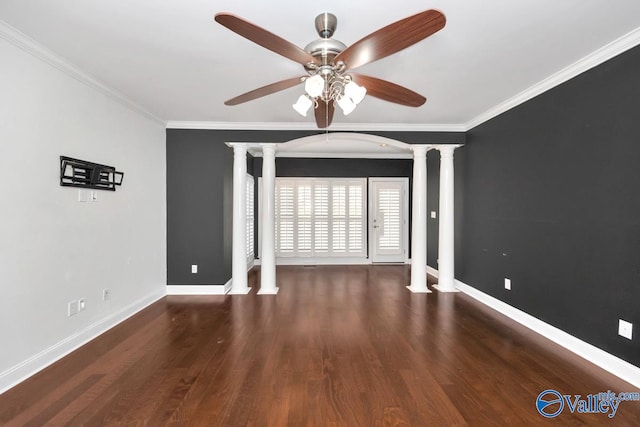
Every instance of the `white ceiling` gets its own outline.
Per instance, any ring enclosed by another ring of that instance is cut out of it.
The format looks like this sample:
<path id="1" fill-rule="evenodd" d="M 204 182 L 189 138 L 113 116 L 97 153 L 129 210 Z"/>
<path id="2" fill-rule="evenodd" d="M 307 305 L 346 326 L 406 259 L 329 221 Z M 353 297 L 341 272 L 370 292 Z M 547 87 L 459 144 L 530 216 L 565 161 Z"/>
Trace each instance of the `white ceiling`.
<path id="1" fill-rule="evenodd" d="M 349 117 L 345 117 L 337 110 L 333 127 L 353 125 L 365 128 L 425 128 L 460 129 L 478 121 L 541 82 L 626 35 L 626 49 L 640 40 L 640 0 L 484 0 L 453 0 L 372 2 L 363 0 L 303 2 L 292 0 L 252 1 L 210 0 L 130 0 L 123 2 L 108 0 L 0 0 L 0 19 L 164 121 L 212 122 L 234 126 L 276 123 L 294 127 L 313 127 L 313 117 L 302 118 L 290 108 L 303 88 L 297 87 L 234 107 L 222 105 L 225 100 L 265 84 L 304 74 L 301 66 L 250 42 L 213 21 L 215 13 L 223 11 L 234 13 L 302 47 L 316 38 L 313 22 L 316 15 L 327 10 L 338 16 L 338 27 L 334 37 L 349 45 L 382 26 L 427 9 L 436 8 L 447 16 L 447 24 L 443 30 L 404 51 L 363 67 L 357 71 L 405 86 L 427 97 L 427 103 L 419 108 L 403 107 L 368 96 Z"/>

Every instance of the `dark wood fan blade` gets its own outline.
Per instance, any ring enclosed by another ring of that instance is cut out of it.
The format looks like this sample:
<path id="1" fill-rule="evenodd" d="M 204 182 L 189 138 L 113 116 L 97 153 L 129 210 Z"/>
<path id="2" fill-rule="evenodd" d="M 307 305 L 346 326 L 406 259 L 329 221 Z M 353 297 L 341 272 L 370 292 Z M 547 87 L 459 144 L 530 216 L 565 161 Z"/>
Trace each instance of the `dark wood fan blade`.
<path id="1" fill-rule="evenodd" d="M 374 32 L 348 47 L 334 58 L 334 64 L 342 60 L 348 69 L 353 69 L 388 56 L 408 47 L 422 40 L 443 28 L 446 22 L 446 18 L 441 12 L 434 10 L 427 10 L 393 23 Z"/>
<path id="2" fill-rule="evenodd" d="M 226 27 L 232 31 L 253 42 L 263 47 L 281 55 L 303 65 L 310 63 L 318 63 L 312 56 L 302 49 L 286 40 L 260 27 L 232 14 L 226 13 L 219 13 L 215 15 L 215 21 Z"/>
<path id="3" fill-rule="evenodd" d="M 230 106 L 239 104 L 268 95 L 283 90 L 287 89 L 301 83 L 302 81 L 302 77 L 296 77 L 270 84 L 253 90 L 233 98 L 226 101 L 225 104 Z"/>
<path id="4" fill-rule="evenodd" d="M 318 107 L 314 110 L 316 122 L 319 128 L 325 128 L 329 127 L 332 121 L 334 113 L 334 104 L 332 100 L 328 103 L 318 99 Z"/>
<path id="5" fill-rule="evenodd" d="M 391 82 L 369 76 L 353 73 L 349 73 L 357 84 L 366 88 L 368 95 L 390 102 L 412 107 L 419 107 L 427 101 L 425 97 L 409 89 Z"/>

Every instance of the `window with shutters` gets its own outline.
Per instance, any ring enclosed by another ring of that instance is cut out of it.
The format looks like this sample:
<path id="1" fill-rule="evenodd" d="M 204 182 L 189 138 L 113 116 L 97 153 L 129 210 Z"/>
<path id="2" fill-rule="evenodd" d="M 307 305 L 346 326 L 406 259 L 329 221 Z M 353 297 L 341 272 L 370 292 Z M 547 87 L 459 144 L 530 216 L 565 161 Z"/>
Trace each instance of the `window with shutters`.
<path id="1" fill-rule="evenodd" d="M 254 259 L 254 188 L 254 179 L 252 175 L 247 175 L 246 182 L 246 227 L 247 263 L 250 264 Z"/>
<path id="2" fill-rule="evenodd" d="M 281 257 L 303 257 L 366 256 L 365 214 L 366 190 L 366 179 L 302 178 L 276 178 L 275 200 L 276 220 L 276 256 Z"/>

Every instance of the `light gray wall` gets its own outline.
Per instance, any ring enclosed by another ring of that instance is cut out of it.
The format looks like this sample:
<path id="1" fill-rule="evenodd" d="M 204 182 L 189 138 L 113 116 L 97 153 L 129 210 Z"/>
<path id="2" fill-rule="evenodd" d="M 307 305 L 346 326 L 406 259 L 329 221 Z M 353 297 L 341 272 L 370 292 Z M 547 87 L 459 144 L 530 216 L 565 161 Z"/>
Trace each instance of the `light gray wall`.
<path id="1" fill-rule="evenodd" d="M 0 391 L 46 365 L 165 293 L 166 264 L 165 133 L 163 124 L 134 111 L 105 94 L 0 38 L 0 292 Z M 78 203 L 78 189 L 59 186 L 59 155 L 67 156 L 114 166 L 125 173 L 123 185 L 116 192 L 100 191 L 98 202 Z M 85 297 L 86 310 L 71 317 L 67 317 L 67 303 Z M 111 300 L 102 302 L 102 288 L 111 289 Z"/>

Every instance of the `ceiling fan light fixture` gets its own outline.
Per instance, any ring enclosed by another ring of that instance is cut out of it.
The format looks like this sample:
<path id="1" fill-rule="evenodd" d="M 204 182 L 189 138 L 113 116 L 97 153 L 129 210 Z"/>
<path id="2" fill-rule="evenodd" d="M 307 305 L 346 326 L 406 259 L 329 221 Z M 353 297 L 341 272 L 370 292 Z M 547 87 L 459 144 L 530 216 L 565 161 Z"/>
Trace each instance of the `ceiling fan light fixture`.
<path id="1" fill-rule="evenodd" d="M 336 101 L 341 108 L 345 117 L 349 114 L 355 109 L 356 105 L 348 96 L 342 96 L 336 99 Z"/>
<path id="2" fill-rule="evenodd" d="M 294 86 L 304 82 L 304 93 L 292 107 L 305 118 L 310 108 L 321 108 L 315 111 L 315 118 L 319 129 L 330 126 L 336 103 L 342 108 L 344 116 L 350 114 L 367 94 L 389 102 L 412 107 L 419 107 L 425 103 L 425 97 L 399 85 L 373 77 L 362 75 L 355 75 L 355 79 L 365 86 L 358 85 L 349 71 L 396 53 L 413 45 L 442 29 L 446 23 L 446 17 L 439 11 L 431 9 L 415 14 L 390 24 L 362 38 L 349 46 L 333 38 L 338 19 L 332 13 L 324 13 L 315 18 L 316 29 L 320 38 L 310 43 L 303 49 L 284 39 L 235 15 L 223 12 L 216 14 L 215 21 L 241 36 L 301 65 L 308 75 L 288 79 L 266 85 L 225 101 L 225 105 L 235 105 L 268 95 Z"/>
<path id="3" fill-rule="evenodd" d="M 318 74 L 316 74 L 306 79 L 305 84 L 305 91 L 310 97 L 315 98 L 323 94 L 325 83 L 324 78 Z"/>
<path id="4" fill-rule="evenodd" d="M 363 100 L 365 96 L 367 91 L 365 87 L 360 86 L 353 81 L 346 84 L 344 91 L 346 96 L 350 98 L 353 102 L 353 103 L 357 105 Z"/>
<path id="5" fill-rule="evenodd" d="M 313 106 L 313 101 L 307 96 L 303 94 L 298 99 L 296 103 L 292 105 L 293 109 L 306 118 L 308 110 L 311 108 L 312 104 Z"/>

